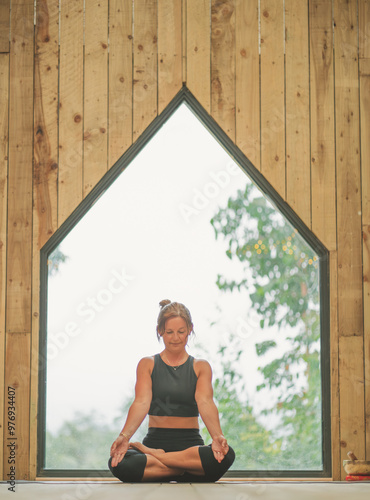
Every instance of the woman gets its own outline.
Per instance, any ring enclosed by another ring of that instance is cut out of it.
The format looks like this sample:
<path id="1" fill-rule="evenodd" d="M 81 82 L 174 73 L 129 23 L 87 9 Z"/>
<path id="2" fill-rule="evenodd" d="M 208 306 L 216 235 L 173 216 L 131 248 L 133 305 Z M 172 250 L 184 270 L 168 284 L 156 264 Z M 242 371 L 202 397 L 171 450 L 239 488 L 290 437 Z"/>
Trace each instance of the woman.
<path id="1" fill-rule="evenodd" d="M 182 304 L 165 300 L 160 302 L 161 309 L 157 323 L 157 336 L 163 340 L 165 348 L 161 353 L 154 356 L 141 359 L 137 367 L 137 379 L 135 389 L 135 399 L 129 410 L 125 424 L 119 436 L 112 445 L 110 452 L 109 467 L 113 474 L 123 482 L 157 481 L 200 482 L 215 482 L 227 471 L 234 461 L 235 455 L 222 433 L 220 425 L 218 411 L 213 400 L 212 377 L 211 367 L 207 361 L 193 358 L 186 350 L 189 335 L 194 331 L 190 311 Z M 149 425 L 148 432 L 142 443 L 130 442 L 131 436 L 135 433 L 147 414 L 149 414 Z M 212 445 L 206 446 L 200 435 L 198 418 L 200 414 L 212 438 Z"/>

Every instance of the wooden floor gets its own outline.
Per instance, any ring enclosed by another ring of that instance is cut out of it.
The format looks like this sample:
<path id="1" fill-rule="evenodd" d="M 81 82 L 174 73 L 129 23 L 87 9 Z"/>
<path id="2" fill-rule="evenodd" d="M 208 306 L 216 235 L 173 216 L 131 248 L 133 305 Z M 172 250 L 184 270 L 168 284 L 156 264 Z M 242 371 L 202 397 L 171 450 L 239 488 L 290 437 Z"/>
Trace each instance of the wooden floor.
<path id="1" fill-rule="evenodd" d="M 145 484 L 124 484 L 114 481 L 91 482 L 87 481 L 56 482 L 24 482 L 20 481 L 15 484 L 15 494 L 8 490 L 9 484 L 0 483 L 0 499 L 28 500 L 32 499 L 43 500 L 132 500 L 142 500 L 146 499 L 155 500 L 187 500 L 193 498 L 199 500 L 205 499 L 220 500 L 313 500 L 370 500 L 370 483 L 328 482 L 242 482 L 233 482 L 209 484 L 157 484 L 153 483 Z"/>

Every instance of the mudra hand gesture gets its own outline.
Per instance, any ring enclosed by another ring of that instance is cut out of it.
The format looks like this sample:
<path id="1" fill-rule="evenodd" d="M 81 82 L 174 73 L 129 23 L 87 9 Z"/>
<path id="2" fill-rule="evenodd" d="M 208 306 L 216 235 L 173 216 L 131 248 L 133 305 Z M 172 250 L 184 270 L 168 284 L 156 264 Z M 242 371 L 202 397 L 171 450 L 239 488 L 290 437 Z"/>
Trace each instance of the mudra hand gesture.
<path id="1" fill-rule="evenodd" d="M 119 436 L 114 442 L 111 447 L 110 451 L 110 455 L 112 458 L 112 465 L 113 467 L 117 466 L 120 461 L 122 460 L 126 453 L 129 447 L 129 440 L 127 436 L 119 435 Z"/>
<path id="2" fill-rule="evenodd" d="M 228 453 L 229 447 L 226 438 L 222 435 L 220 435 L 213 439 L 212 444 L 212 448 L 214 455 L 215 459 L 220 463 L 224 458 L 224 456 Z"/>

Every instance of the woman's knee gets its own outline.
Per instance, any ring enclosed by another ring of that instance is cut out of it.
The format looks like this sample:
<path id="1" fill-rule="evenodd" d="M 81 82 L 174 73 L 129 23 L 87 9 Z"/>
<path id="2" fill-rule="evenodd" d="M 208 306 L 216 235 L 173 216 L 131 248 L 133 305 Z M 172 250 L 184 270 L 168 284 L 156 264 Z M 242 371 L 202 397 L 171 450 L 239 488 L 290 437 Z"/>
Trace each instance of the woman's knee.
<path id="1" fill-rule="evenodd" d="M 227 454 L 224 458 L 225 461 L 226 459 L 227 469 L 225 470 L 228 470 L 231 466 L 235 460 L 235 452 L 232 447 L 229 446 L 229 449 Z"/>
<path id="2" fill-rule="evenodd" d="M 114 476 L 121 480 L 123 482 L 132 483 L 141 482 L 143 476 L 147 461 L 147 457 L 146 455 L 135 450 L 128 450 L 128 451 L 122 460 L 118 463 L 116 467 L 112 467 L 111 462 L 112 458 L 109 459 L 108 464 L 109 468 Z"/>
<path id="3" fill-rule="evenodd" d="M 220 463 L 215 458 L 211 446 L 204 446 L 199 448 L 199 453 L 201 460 L 203 468 L 205 474 L 203 480 L 207 482 L 212 482 L 216 481 L 222 477 L 231 466 L 235 459 L 235 453 L 232 447 L 229 446 L 228 452 Z"/>

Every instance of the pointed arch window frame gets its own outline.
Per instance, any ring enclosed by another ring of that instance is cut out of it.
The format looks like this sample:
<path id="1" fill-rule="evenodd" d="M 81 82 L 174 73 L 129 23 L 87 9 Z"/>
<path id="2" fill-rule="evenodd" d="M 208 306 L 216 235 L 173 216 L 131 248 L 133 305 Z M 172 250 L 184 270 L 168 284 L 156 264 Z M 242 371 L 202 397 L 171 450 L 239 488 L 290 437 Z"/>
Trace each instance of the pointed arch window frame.
<path id="1" fill-rule="evenodd" d="M 39 359 L 37 453 L 37 477 L 71 478 L 75 477 L 96 478 L 112 477 L 109 470 L 85 469 L 45 469 L 46 433 L 46 378 L 47 356 L 47 308 L 48 286 L 48 257 L 75 226 L 129 165 L 152 138 L 182 104 L 186 104 L 203 125 L 269 200 L 293 226 L 319 257 L 320 295 L 320 361 L 322 404 L 322 460 L 323 468 L 319 470 L 236 470 L 228 471 L 224 477 L 229 478 L 318 478 L 330 478 L 332 474 L 331 445 L 331 398 L 330 375 L 330 300 L 329 251 L 271 185 L 203 107 L 185 85 L 161 113 L 157 116 L 140 136 L 115 163 L 57 230 L 40 250 L 40 317 L 39 340 Z"/>

